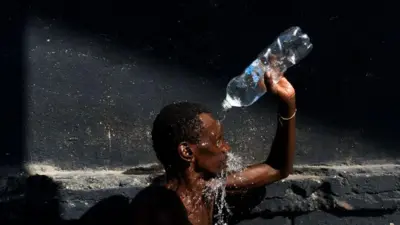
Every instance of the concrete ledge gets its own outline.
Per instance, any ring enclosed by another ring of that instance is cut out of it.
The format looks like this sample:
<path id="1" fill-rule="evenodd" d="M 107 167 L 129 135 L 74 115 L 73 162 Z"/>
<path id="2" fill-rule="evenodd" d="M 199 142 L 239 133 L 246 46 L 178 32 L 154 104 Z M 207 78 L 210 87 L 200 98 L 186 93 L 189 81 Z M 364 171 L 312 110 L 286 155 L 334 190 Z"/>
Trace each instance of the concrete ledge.
<path id="1" fill-rule="evenodd" d="M 264 188 L 262 199 L 254 207 L 248 208 L 248 212 L 242 213 L 240 224 L 260 224 L 268 220 L 268 224 L 379 224 L 400 223 L 400 215 L 398 211 L 400 207 L 400 165 L 366 165 L 364 166 L 326 166 L 320 167 L 305 166 L 297 167 L 294 175 L 283 181 L 275 183 Z M 102 199 L 115 195 L 122 195 L 130 197 L 134 197 L 138 191 L 149 183 L 158 171 L 153 174 L 135 174 L 138 170 L 133 169 L 127 174 L 122 171 L 54 171 L 50 173 L 46 172 L 42 173 L 53 178 L 59 184 L 53 184 L 60 187 L 58 199 L 62 209 L 60 213 L 64 219 L 77 219 L 86 211 Z M 21 211 L 20 204 L 26 204 L 29 192 L 36 184 L 36 191 L 47 193 L 40 196 L 49 199 L 51 185 L 47 186 L 27 182 L 23 175 L 18 177 L 10 177 L 2 180 L 0 189 L 2 193 L 0 199 L 1 217 L 8 221 L 17 218 Z M 44 176 L 38 176 L 43 180 L 52 180 Z M 36 194 L 37 198 L 41 195 Z"/>
<path id="2" fill-rule="evenodd" d="M 267 187 L 265 200 L 258 207 L 258 211 L 303 213 L 321 210 L 342 210 L 346 211 L 367 210 L 375 209 L 380 210 L 395 210 L 399 207 L 400 199 L 400 186 L 399 167 L 395 165 L 369 165 L 371 166 L 341 167 L 309 167 L 297 168 L 297 174 L 290 177 L 284 181 L 275 183 Z"/>

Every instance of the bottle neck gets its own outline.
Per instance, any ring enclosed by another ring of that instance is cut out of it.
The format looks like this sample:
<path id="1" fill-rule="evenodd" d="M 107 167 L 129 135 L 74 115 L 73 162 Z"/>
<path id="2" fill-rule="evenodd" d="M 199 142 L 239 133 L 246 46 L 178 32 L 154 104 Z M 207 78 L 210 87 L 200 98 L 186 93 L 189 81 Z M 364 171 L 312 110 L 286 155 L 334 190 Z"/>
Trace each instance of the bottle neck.
<path id="1" fill-rule="evenodd" d="M 230 109 L 231 107 L 232 109 L 232 106 L 227 99 L 225 99 L 222 104 L 223 110 L 226 111 Z"/>

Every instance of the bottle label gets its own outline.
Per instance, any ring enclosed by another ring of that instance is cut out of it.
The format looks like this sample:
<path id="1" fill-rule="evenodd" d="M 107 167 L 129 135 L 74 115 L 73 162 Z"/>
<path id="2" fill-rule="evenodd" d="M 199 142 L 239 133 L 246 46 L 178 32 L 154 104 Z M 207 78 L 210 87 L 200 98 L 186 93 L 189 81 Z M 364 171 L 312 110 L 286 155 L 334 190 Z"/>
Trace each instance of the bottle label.
<path id="1" fill-rule="evenodd" d="M 245 69 L 245 74 L 250 75 L 251 75 L 254 69 L 254 66 L 251 65 L 249 66 Z"/>
<path id="2" fill-rule="evenodd" d="M 257 59 L 255 60 L 251 63 L 251 66 L 256 67 L 258 67 L 259 63 L 259 60 Z"/>
<path id="3" fill-rule="evenodd" d="M 251 83 L 253 87 L 255 87 L 257 86 L 260 79 L 261 72 L 259 67 L 253 66 L 253 64 L 249 66 L 245 69 L 245 74 L 251 78 Z"/>

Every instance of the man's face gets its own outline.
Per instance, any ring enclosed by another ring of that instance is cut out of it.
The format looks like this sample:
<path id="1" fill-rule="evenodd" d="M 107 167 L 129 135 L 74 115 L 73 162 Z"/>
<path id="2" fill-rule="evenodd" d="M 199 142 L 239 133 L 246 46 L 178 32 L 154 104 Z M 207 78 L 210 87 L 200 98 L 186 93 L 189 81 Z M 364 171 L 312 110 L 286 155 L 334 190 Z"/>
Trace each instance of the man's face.
<path id="1" fill-rule="evenodd" d="M 211 115 L 212 114 L 204 113 L 199 115 L 199 117 L 202 122 L 203 127 L 202 131 L 200 135 L 200 141 L 195 150 L 194 153 L 196 168 L 200 170 L 199 172 L 205 172 L 209 176 L 215 177 L 217 175 L 224 169 L 226 168 L 227 154 L 230 149 L 229 145 L 225 141 L 223 135 L 223 129 L 219 121 L 215 120 Z"/>

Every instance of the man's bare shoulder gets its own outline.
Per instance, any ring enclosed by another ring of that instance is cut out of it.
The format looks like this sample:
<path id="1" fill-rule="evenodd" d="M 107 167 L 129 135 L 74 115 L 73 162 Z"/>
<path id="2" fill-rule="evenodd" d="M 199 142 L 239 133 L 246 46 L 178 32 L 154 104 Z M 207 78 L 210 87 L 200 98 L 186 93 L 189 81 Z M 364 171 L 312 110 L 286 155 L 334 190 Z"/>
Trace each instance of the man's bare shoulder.
<path id="1" fill-rule="evenodd" d="M 152 185 L 139 192 L 131 202 L 131 214 L 132 218 L 136 223 L 134 224 L 147 225 L 160 225 L 179 224 L 186 225 L 190 224 L 188 219 L 186 210 L 179 197 L 174 191 L 168 189 L 163 186 L 156 185 Z"/>

